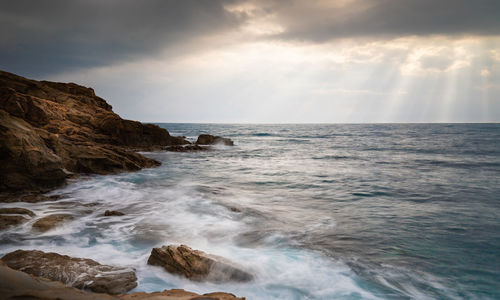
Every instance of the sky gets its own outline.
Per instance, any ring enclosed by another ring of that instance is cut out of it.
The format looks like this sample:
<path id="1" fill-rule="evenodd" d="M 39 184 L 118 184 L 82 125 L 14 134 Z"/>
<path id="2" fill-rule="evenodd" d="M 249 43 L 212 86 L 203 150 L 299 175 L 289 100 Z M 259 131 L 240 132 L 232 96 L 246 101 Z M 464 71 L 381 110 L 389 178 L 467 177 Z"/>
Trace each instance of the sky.
<path id="1" fill-rule="evenodd" d="M 366 123 L 389 122 L 500 122 L 500 1 L 496 0 L 289 0 L 182 0 L 72 0 L 14 1 L 0 1 L 0 69 L 34 79 L 73 82 L 94 88 L 97 94 L 107 100 L 121 117 L 148 122 L 283 123 Z"/>

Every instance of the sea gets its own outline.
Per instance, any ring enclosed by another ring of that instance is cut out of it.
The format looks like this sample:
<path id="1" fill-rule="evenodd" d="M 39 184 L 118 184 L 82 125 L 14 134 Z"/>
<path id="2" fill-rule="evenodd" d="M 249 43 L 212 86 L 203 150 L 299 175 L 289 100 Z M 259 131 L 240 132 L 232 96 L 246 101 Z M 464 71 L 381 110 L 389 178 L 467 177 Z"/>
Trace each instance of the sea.
<path id="1" fill-rule="evenodd" d="M 133 291 L 157 291 L 179 288 L 200 293 L 223 291 L 251 299 L 500 299 L 500 124 L 199 124 L 159 123 L 171 133 L 194 141 L 198 135 L 206 133 L 232 138 L 234 147 L 215 145 L 211 151 L 178 153 L 170 152 L 146 152 L 142 154 L 162 162 L 161 166 L 136 172 L 102 176 L 82 176 L 64 187 L 53 191 L 48 195 L 61 195 L 62 199 L 49 202 L 0 204 L 4 207 L 25 207 L 42 216 L 54 213 L 72 213 L 75 220 L 42 235 L 31 231 L 32 221 L 16 228 L 0 232 L 0 255 L 18 249 L 38 249 L 78 257 L 91 258 L 101 263 L 136 268 L 138 286 Z M 246 283 L 223 283 L 193 282 L 146 264 L 152 248 L 170 244 L 181 244 L 229 259 L 255 275 L 254 280 Z M 121 217 L 103 217 L 104 210 L 117 210 L 126 214 Z"/>

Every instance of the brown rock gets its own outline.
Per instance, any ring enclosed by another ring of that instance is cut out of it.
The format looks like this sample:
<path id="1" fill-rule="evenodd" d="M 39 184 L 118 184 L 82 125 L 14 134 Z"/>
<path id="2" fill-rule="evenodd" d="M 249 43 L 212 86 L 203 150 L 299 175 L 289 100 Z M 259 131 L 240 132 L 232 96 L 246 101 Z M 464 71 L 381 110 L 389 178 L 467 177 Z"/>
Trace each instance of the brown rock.
<path id="1" fill-rule="evenodd" d="M 35 215 L 33 212 L 27 209 L 23 208 L 10 207 L 8 208 L 0 208 L 0 214 L 22 214 L 27 215 L 31 217 L 34 217 Z"/>
<path id="2" fill-rule="evenodd" d="M 19 202 L 23 202 L 34 203 L 46 201 L 53 201 L 57 200 L 61 198 L 59 195 L 47 196 L 40 194 L 32 194 L 22 195 L 10 194 L 6 193 L 1 195 L 0 196 L 0 202 L 8 203 Z"/>
<path id="3" fill-rule="evenodd" d="M 231 139 L 218 136 L 215 136 L 207 134 L 201 134 L 203 135 L 199 135 L 198 140 L 197 138 L 196 144 L 202 145 L 206 145 L 223 144 L 227 146 L 232 146 L 235 144 L 234 143 Z"/>
<path id="4" fill-rule="evenodd" d="M 209 150 L 209 148 L 207 147 L 200 146 L 196 144 L 192 145 L 177 145 L 165 147 L 164 150 L 172 152 L 185 152 L 204 151 Z"/>
<path id="5" fill-rule="evenodd" d="M 124 293 L 132 289 L 137 286 L 135 273 L 132 269 L 99 264 L 99 263 L 91 259 L 75 258 L 55 253 L 47 253 L 40 251 L 32 250 L 30 251 L 18 250 L 5 255 L 1 260 L 9 267 L 36 276 L 43 277 L 52 280 L 59 281 L 80 289 L 87 289 L 93 292 L 115 294 Z"/>
<path id="6" fill-rule="evenodd" d="M 148 264 L 157 266 L 161 266 L 168 272 L 185 276 L 187 278 L 198 281 L 206 280 L 214 282 L 233 281 L 239 281 L 241 282 L 253 280 L 253 276 L 249 273 L 240 269 L 231 262 L 221 257 L 207 254 L 201 251 L 191 249 L 190 247 L 183 245 L 176 246 L 170 245 L 159 248 L 153 248 L 150 256 L 148 260 Z"/>
<path id="7" fill-rule="evenodd" d="M 70 221 L 74 219 L 73 215 L 67 214 L 53 214 L 39 219 L 33 224 L 33 228 L 38 231 L 43 232 L 50 230 L 67 221 Z"/>
<path id="8" fill-rule="evenodd" d="M 152 150 L 167 146 L 187 144 L 186 139 L 170 136 L 168 131 L 155 125 L 121 119 L 103 99 L 95 95 L 94 90 L 72 83 L 61 83 L 31 80 L 9 73 L 0 71 L 0 174 L 3 178 L 0 182 L 0 192 L 11 191 L 34 191 L 47 190 L 63 184 L 66 178 L 77 173 L 86 173 L 107 174 L 125 171 L 133 171 L 159 165 L 158 161 L 147 158 L 130 150 Z"/>
<path id="9" fill-rule="evenodd" d="M 114 211 L 106 210 L 104 214 L 104 216 L 122 216 L 126 214 L 123 213 L 118 211 Z"/>
<path id="10" fill-rule="evenodd" d="M 0 230 L 2 230 L 6 229 L 10 227 L 19 225 L 27 221 L 28 221 L 28 219 L 22 216 L 2 215 L 0 215 Z"/>
<path id="11" fill-rule="evenodd" d="M 143 292 L 138 292 L 116 296 L 98 293 L 85 292 L 75 288 L 67 286 L 60 282 L 54 281 L 41 277 L 36 277 L 26 273 L 12 269 L 7 266 L 0 260 L 0 294 L 2 299 L 14 299 L 73 300 L 116 300 L 120 299 L 129 300 L 144 300 L 148 299 L 163 300 L 190 300 L 202 297 L 206 299 L 233 300 L 243 300 L 246 298 L 238 298 L 231 294 L 218 292 L 202 295 L 178 289 L 166 290 L 162 292 L 147 293 Z"/>

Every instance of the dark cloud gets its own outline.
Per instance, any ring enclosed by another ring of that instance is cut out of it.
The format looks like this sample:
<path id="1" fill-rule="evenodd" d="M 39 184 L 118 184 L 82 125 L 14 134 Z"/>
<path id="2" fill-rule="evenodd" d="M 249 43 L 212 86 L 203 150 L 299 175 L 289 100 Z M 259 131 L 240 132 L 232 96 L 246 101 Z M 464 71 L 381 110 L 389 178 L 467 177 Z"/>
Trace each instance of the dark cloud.
<path id="1" fill-rule="evenodd" d="M 500 1 L 496 0 L 366 0 L 340 1 L 276 1 L 271 4 L 267 1 L 262 2 L 276 17 L 284 26 L 285 32 L 279 35 L 280 38 L 322 42 L 337 38 L 356 37 L 393 37 L 413 35 L 431 35 L 435 34 L 446 35 L 500 35 Z M 343 1 L 347 5 L 340 5 Z"/>
<path id="2" fill-rule="evenodd" d="M 0 34 L 2 38 L 0 46 L 0 69 L 6 70 L 32 76 L 40 76 L 81 67 L 104 65 L 135 58 L 139 55 L 149 55 L 187 40 L 192 40 L 207 34 L 233 28 L 242 21 L 242 15 L 237 16 L 229 13 L 223 7 L 227 1 L 215 0 L 182 1 L 156 0 L 137 1 L 133 0 L 46 0 L 42 1 L 17 0 L 0 2 Z"/>

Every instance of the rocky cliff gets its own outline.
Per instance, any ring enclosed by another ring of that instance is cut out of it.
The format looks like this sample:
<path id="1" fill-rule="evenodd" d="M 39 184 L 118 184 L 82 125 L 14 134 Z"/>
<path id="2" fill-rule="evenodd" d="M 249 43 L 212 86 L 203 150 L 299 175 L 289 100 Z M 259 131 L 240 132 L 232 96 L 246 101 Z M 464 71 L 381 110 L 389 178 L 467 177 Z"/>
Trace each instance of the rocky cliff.
<path id="1" fill-rule="evenodd" d="M 171 136 L 168 131 L 157 126 L 124 119 L 112 111 L 112 107 L 103 99 L 95 95 L 93 89 L 70 83 L 62 83 L 31 80 L 0 70 L 0 192 L 41 191 L 62 185 L 67 178 L 79 173 L 104 174 L 126 171 L 134 171 L 142 168 L 157 166 L 159 162 L 141 155 L 133 151 L 161 149 L 160 147 L 189 144 L 184 138 Z"/>

